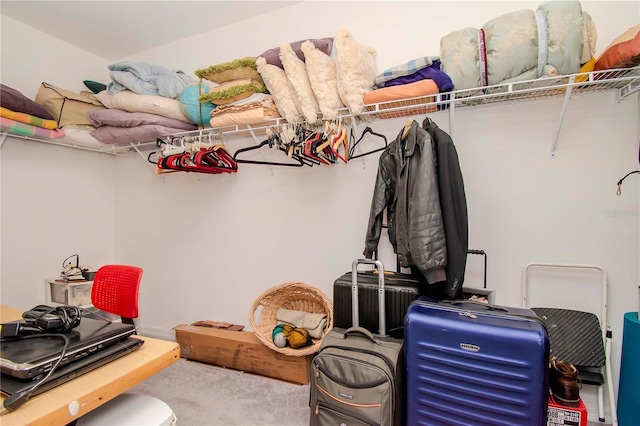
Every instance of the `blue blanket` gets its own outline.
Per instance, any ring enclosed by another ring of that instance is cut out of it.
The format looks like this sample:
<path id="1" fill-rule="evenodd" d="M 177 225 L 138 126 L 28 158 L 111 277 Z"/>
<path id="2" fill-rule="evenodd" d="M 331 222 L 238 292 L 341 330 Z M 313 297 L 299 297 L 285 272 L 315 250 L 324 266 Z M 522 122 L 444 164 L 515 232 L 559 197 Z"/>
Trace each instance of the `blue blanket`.
<path id="1" fill-rule="evenodd" d="M 121 62 L 108 66 L 112 82 L 107 86 L 108 93 L 114 95 L 120 91 L 129 90 L 138 94 L 147 95 L 157 95 L 174 99 L 178 98 L 183 89 L 189 84 L 196 81 L 195 79 L 181 71 L 172 71 L 161 66 L 138 62 Z"/>

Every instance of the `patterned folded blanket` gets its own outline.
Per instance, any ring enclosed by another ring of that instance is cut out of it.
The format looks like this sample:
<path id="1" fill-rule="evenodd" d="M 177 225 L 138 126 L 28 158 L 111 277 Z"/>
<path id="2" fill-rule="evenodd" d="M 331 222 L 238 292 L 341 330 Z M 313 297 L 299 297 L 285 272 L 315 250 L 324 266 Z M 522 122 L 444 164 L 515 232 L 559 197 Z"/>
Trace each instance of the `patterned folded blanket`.
<path id="1" fill-rule="evenodd" d="M 4 117 L 0 117 L 0 131 L 21 136 L 47 138 L 60 138 L 66 136 L 63 130 L 59 128 L 53 130 L 35 126 Z"/>
<path id="2" fill-rule="evenodd" d="M 28 114 L 20 112 L 16 112 L 6 108 L 0 106 L 0 117 L 11 119 L 16 121 L 51 130 L 58 128 L 57 122 L 53 120 L 49 120 L 38 117 Z"/>

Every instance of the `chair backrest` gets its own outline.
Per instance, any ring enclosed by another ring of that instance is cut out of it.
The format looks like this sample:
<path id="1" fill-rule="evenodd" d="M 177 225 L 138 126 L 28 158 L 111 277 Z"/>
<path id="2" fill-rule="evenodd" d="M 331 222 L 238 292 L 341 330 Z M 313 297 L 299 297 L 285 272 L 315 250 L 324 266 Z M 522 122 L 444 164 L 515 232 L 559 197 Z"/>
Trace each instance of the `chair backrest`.
<path id="1" fill-rule="evenodd" d="M 143 270 L 139 267 L 124 265 L 106 265 L 99 268 L 94 278 L 91 297 L 94 307 L 106 312 L 121 316 L 123 322 L 129 323 L 133 323 L 133 319 L 138 317 L 138 292 Z"/>

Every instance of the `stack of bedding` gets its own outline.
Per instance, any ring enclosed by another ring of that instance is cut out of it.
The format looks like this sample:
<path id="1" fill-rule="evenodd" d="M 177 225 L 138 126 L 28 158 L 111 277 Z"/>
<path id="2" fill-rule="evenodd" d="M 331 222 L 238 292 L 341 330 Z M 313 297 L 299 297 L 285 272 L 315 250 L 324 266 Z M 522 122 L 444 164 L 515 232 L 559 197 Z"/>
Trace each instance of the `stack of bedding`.
<path id="1" fill-rule="evenodd" d="M 438 111 L 437 105 L 427 105 L 436 101 L 436 94 L 450 92 L 454 88 L 453 83 L 447 74 L 441 70 L 439 57 L 422 57 L 389 69 L 378 75 L 374 81 L 375 89 L 364 94 L 364 102 L 370 110 L 378 109 L 377 118 L 393 118 L 401 116 L 423 114 Z M 416 107 L 409 109 L 404 108 L 406 100 L 415 100 Z"/>
<path id="2" fill-rule="evenodd" d="M 25 96 L 17 90 L 0 83 L 0 130 L 10 134 L 28 137 L 49 139 L 47 138 L 61 138 L 66 135 L 59 127 L 53 116 L 45 109 Z"/>
<path id="3" fill-rule="evenodd" d="M 269 93 L 261 76 L 257 71 L 256 58 L 252 57 L 244 57 L 227 62 L 210 66 L 206 68 L 196 70 L 194 74 L 207 82 L 208 90 L 199 96 L 199 101 L 204 104 L 209 103 L 215 106 L 210 110 L 208 124 L 212 127 L 223 127 L 233 125 L 260 125 L 277 118 L 281 117 L 272 97 Z"/>
<path id="4" fill-rule="evenodd" d="M 123 145 L 150 142 L 178 133 L 198 129 L 182 112 L 179 99 L 181 92 L 195 80 L 181 71 L 172 71 L 160 66 L 138 62 L 123 62 L 109 65 L 111 80 L 106 90 L 100 91 L 93 96 L 106 108 L 87 112 L 86 119 L 94 128 L 90 134 L 104 144 Z"/>

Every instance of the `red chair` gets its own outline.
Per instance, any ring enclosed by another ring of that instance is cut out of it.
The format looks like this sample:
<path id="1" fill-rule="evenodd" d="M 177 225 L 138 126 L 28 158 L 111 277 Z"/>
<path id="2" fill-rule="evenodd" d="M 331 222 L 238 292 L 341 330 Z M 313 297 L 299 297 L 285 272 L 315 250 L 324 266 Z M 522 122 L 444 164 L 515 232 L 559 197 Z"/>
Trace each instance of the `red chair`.
<path id="1" fill-rule="evenodd" d="M 105 404 L 77 419 L 75 426 L 132 425 L 144 424 L 149 425 L 175 425 L 176 417 L 171 408 L 164 402 L 153 396 L 124 392 Z M 108 313 L 119 315 L 123 323 L 134 324 L 134 319 L 138 317 L 138 293 L 143 271 L 140 267 L 122 265 L 105 265 L 98 269 L 94 278 L 91 297 L 94 307 Z"/>
<path id="2" fill-rule="evenodd" d="M 134 319 L 138 317 L 138 293 L 143 271 L 140 267 L 124 265 L 105 265 L 98 269 L 94 278 L 91 297 L 93 306 L 98 309 L 121 317 L 123 323 L 134 324 Z"/>

